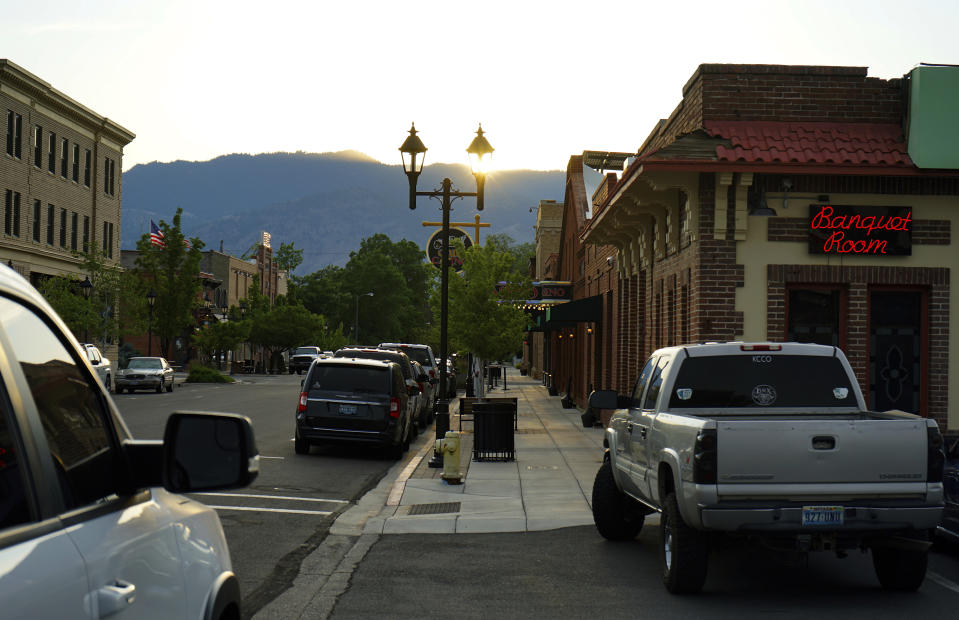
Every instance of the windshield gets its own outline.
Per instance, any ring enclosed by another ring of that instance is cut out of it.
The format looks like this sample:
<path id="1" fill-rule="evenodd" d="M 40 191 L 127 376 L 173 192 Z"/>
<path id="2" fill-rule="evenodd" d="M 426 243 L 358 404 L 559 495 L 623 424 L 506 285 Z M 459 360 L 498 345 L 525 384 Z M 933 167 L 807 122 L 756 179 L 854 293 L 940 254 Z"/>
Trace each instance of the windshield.
<path id="1" fill-rule="evenodd" d="M 390 393 L 390 367 L 385 365 L 381 368 L 329 365 L 316 365 L 311 378 L 310 389 L 319 390 L 351 392 Z"/>
<path id="2" fill-rule="evenodd" d="M 839 359 L 815 356 L 756 354 L 687 358 L 681 362 L 669 402 L 669 408 L 717 408 L 740 407 L 755 408 L 778 407 L 856 407 L 857 403 L 847 375 Z"/>
<path id="3" fill-rule="evenodd" d="M 425 367 L 430 367 L 432 366 L 428 351 L 426 348 L 403 347 L 398 346 L 394 347 L 389 347 L 400 351 L 406 354 L 411 360 L 416 361 Z"/>
<path id="4" fill-rule="evenodd" d="M 136 359 L 136 358 L 130 360 L 128 368 L 133 369 L 162 369 L 162 364 L 160 359 L 152 358 L 146 358 Z"/>
<path id="5" fill-rule="evenodd" d="M 319 349 L 312 347 L 301 347 L 296 349 L 294 355 L 315 355 L 319 354 Z"/>

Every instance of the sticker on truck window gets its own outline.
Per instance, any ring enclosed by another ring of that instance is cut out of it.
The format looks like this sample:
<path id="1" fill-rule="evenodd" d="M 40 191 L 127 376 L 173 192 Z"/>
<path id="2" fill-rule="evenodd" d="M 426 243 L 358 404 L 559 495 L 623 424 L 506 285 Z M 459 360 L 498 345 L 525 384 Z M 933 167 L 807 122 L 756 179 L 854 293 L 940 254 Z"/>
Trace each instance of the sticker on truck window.
<path id="1" fill-rule="evenodd" d="M 841 400 L 845 399 L 848 395 L 849 389 L 845 387 L 837 387 L 833 389 L 833 395 L 837 400 Z"/>
<path id="2" fill-rule="evenodd" d="M 777 392 L 773 386 L 763 384 L 755 386 L 752 390 L 751 395 L 754 403 L 761 406 L 768 406 L 774 403 L 777 397 Z"/>
<path id="3" fill-rule="evenodd" d="M 680 388 L 676 390 L 677 397 L 681 400 L 689 400 L 692 396 L 693 390 L 689 388 Z"/>

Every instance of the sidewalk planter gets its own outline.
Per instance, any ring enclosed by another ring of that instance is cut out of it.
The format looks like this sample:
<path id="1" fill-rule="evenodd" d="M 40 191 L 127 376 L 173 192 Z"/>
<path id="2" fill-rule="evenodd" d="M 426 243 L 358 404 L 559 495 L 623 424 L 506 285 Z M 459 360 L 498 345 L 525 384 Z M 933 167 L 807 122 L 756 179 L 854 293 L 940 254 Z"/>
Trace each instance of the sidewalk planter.
<path id="1" fill-rule="evenodd" d="M 474 418 L 474 430 L 473 461 L 515 461 L 514 432 L 513 420 L 516 414 L 516 404 L 512 402 L 472 402 L 472 411 Z"/>

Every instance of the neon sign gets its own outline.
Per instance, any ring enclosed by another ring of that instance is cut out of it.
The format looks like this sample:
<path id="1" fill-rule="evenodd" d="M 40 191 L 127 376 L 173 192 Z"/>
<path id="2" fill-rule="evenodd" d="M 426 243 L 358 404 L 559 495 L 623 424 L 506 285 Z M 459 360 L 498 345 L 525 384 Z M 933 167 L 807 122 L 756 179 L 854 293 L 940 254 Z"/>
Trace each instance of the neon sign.
<path id="1" fill-rule="evenodd" d="M 809 252 L 813 254 L 890 255 L 911 255 L 911 232 L 912 228 L 911 209 L 906 207 L 837 206 L 832 205 L 814 204 L 810 206 L 809 225 Z"/>

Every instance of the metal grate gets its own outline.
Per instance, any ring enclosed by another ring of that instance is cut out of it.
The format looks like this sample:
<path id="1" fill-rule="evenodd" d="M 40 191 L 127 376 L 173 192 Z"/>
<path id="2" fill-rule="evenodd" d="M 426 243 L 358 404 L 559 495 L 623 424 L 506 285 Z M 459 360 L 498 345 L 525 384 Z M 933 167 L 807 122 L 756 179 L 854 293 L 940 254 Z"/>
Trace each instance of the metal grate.
<path id="1" fill-rule="evenodd" d="M 461 506 L 461 502 L 449 502 L 445 503 L 419 504 L 409 506 L 408 515 L 426 515 L 435 514 L 456 513 L 460 511 Z"/>

